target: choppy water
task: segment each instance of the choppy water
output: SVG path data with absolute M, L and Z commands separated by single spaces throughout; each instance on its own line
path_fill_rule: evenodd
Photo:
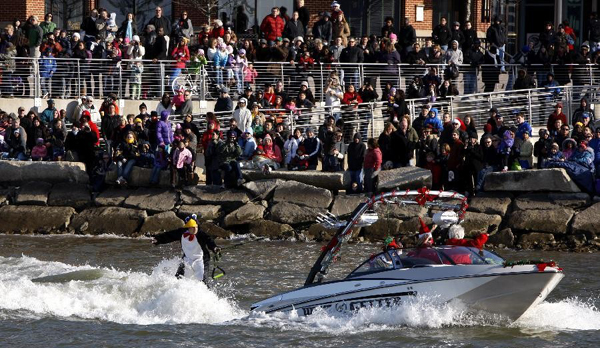
M 0 236 L 0 346 L 5 347 L 258 347 L 283 347 L 290 346 L 313 347 L 334 346 L 357 347 L 389 346 L 546 347 L 597 347 L 600 340 L 600 275 L 600 254 L 582 254 L 500 251 L 508 259 L 553 258 L 565 269 L 566 276 L 547 300 L 514 323 L 507 323 L 492 316 L 470 314 L 456 305 L 437 304 L 429 299 L 417 299 L 392 309 L 364 310 L 352 316 L 319 312 L 307 318 L 289 315 L 263 315 L 248 312 L 249 304 L 274 294 L 300 286 L 319 251 L 320 245 L 288 242 L 252 242 L 225 253 L 221 264 L 228 274 L 210 290 L 195 280 L 175 280 L 174 274 L 180 253 L 177 243 L 154 248 L 147 239 L 129 239 L 109 237 L 43 236 Z M 342 276 L 378 248 L 374 244 L 348 245 L 333 275 Z

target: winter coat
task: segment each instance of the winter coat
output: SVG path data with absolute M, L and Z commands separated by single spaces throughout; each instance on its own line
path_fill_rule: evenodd
M 364 164 L 367 149 L 366 145 L 362 141 L 356 144 L 353 140 L 348 146 L 347 153 L 348 166 L 348 170 L 354 171 L 358 171 L 362 169 Z M 356 133 L 359 135 L 360 137 L 360 133 Z
M 49 78 L 53 76 L 53 75 L 56 71 L 57 67 L 56 63 L 56 59 L 52 57 L 43 57 L 39 62 L 40 77 Z
M 338 21 L 338 22 L 332 24 L 332 36 L 334 39 L 338 37 L 342 37 L 342 43 L 345 47 L 346 46 L 348 41 L 348 37 L 350 36 L 350 29 L 348 24 L 346 21 L 342 22 Z
M 240 108 L 236 109 L 233 113 L 233 117 L 237 122 L 238 126 L 241 130 L 245 132 L 247 130 L 252 128 L 252 122 L 253 118 L 250 110 L 246 107 L 242 108 Z
M 494 45 L 497 47 L 501 47 L 505 44 L 507 40 L 506 29 L 501 25 L 493 24 L 486 30 L 486 38 L 489 43 Z
M 190 54 L 187 45 L 182 46 L 184 47 L 178 46 L 176 46 L 173 50 L 171 55 L 176 61 L 174 65 L 175 69 L 185 69 L 186 65 L 186 64 L 190 59 Z
M 321 19 L 314 24 L 312 32 L 315 39 L 320 39 L 325 42 L 331 42 L 332 38 L 333 27 L 331 22 L 330 20 L 326 21 L 322 19 Z
M 268 41 L 275 41 L 278 37 L 282 37 L 285 24 L 283 18 L 279 16 L 274 17 L 273 15 L 267 15 L 263 20 L 261 24 L 260 29 L 263 34 Z
M 227 142 L 221 142 L 217 150 L 218 154 L 218 161 L 219 165 L 233 161 L 235 161 L 242 155 L 242 150 L 238 143 L 236 142 L 231 143 Z
M 377 170 L 381 168 L 382 162 L 382 153 L 380 149 L 378 148 L 374 148 L 376 149 L 368 149 L 364 160 L 364 169 L 372 169 Z
M 434 28 L 432 32 L 432 36 L 434 43 L 441 45 L 448 45 L 451 39 L 451 33 L 447 25 L 443 25 L 439 24 Z
M 158 145 L 162 144 L 167 145 L 171 144 L 173 141 L 173 133 L 170 122 L 168 120 L 169 114 L 166 112 L 161 113 L 161 118 L 157 126 L 157 131 L 156 136 Z
M 296 37 L 301 36 L 299 37 L 303 37 L 305 36 L 304 27 L 304 23 L 299 20 L 295 21 L 289 20 L 285 25 L 284 31 L 282 36 L 289 39 L 293 42 Z

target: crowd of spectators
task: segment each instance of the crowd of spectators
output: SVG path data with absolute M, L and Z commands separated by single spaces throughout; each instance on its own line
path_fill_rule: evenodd
M 405 99 L 426 98 L 430 103 L 459 93 L 451 81 L 458 77 L 460 64 L 485 65 L 482 75 L 486 90 L 492 89 L 507 62 L 517 63 L 523 66 L 514 83 L 514 89 L 529 88 L 537 84 L 531 74 L 544 78 L 543 85 L 554 88 L 566 83 L 545 72 L 549 63 L 599 63 L 600 23 L 594 14 L 591 19 L 589 41 L 576 50 L 574 33 L 565 20 L 556 32 L 550 24 L 540 35 L 540 47 L 529 45 L 513 56 L 505 52 L 506 32 L 498 17 L 487 31 L 486 45 L 482 45 L 470 23 L 447 25 L 444 17 L 421 48 L 408 18 L 397 31 L 391 18 L 387 18 L 379 36 L 352 37 L 340 5 L 334 1 L 331 13 L 325 11 L 309 31 L 307 22 L 310 12 L 301 0 L 290 17 L 283 15 L 277 7 L 260 23 L 260 39 L 236 38 L 241 31 L 220 20 L 202 28 L 197 36 L 198 44 L 190 49 L 189 44 L 195 33 L 185 10 L 174 24 L 162 14 L 161 7 L 139 34 L 133 13 L 118 27 L 114 15 L 102 9 L 92 11 L 81 25 L 81 33 L 71 33 L 56 28 L 49 13 L 40 24 L 34 15 L 23 25 L 18 21 L 8 26 L 0 42 L 0 58 L 5 62 L 16 56 L 39 57 L 42 94 L 51 98 L 53 73 L 67 66 L 54 57 L 82 59 L 108 58 L 104 84 L 107 96 L 97 108 L 91 96 L 82 97 L 72 115 L 56 109 L 53 99 L 47 99 L 48 107 L 40 113 L 19 108 L 18 113 L 1 113 L 0 150 L 3 157 L 20 160 L 67 160 L 84 162 L 96 192 L 102 189 L 108 172 L 117 168 L 117 185 L 126 185 L 135 166 L 152 168 L 152 184 L 159 183 L 161 171 L 169 171 L 172 185 L 185 185 L 192 181 L 198 152 L 203 153 L 207 185 L 235 187 L 242 183 L 241 168 L 253 168 L 268 172 L 279 169 L 298 170 L 349 171 L 352 179 L 348 192 L 372 192 L 376 190 L 378 173 L 383 170 L 414 165 L 433 171 L 433 188 L 455 190 L 472 194 L 480 190 L 486 174 L 493 171 L 521 170 L 538 166 L 561 166 L 572 171 L 584 169 L 593 174 L 600 163 L 600 129 L 594 129 L 595 116 L 584 98 L 572 118 L 572 130 L 559 103 L 535 145 L 530 144 L 531 128 L 521 113 L 509 121 L 493 107 L 488 122 L 478 127 L 471 116 L 461 119 L 425 104 L 420 114 L 412 121 Z M 173 81 L 186 67 L 197 74 L 202 68 L 214 71 L 218 93 L 214 113 L 209 112 L 203 122 L 207 129 L 201 132 L 192 115 L 191 91 L 180 89 L 175 96 L 163 95 L 157 109 L 150 112 L 142 102 L 138 114 L 121 115 L 110 71 L 123 59 L 129 59 L 132 99 L 142 97 L 147 66 L 168 59 L 173 60 L 169 78 Z M 404 91 L 395 85 L 394 68 L 381 76 L 381 98 L 376 92 L 372 81 L 360 82 L 357 70 L 350 65 L 331 72 L 322 91 L 329 115 L 318 129 L 303 125 L 302 113 L 314 109 L 316 101 L 307 79 L 316 64 L 378 62 L 393 65 L 402 62 L 421 65 L 448 63 L 442 75 L 432 66 L 424 76 L 416 76 Z M 300 85 L 299 93 L 288 93 L 283 82 L 275 77 L 261 89 L 256 82 L 255 61 L 291 62 L 297 67 L 291 79 Z M 366 127 L 347 125 L 363 111 L 361 104 L 381 99 L 387 103 L 385 128 L 379 137 L 366 139 Z M 292 130 L 286 120 L 290 112 L 296 119 L 296 128 Z M 3 79 L 12 79 L 14 70 L 3 68 Z M 465 92 L 475 83 L 465 75 Z M 173 115 L 184 117 L 183 123 L 173 123 Z M 231 114 L 227 121 L 215 115 Z M 572 72 L 573 83 L 582 77 Z
M 136 99 L 155 95 L 156 91 L 150 87 L 164 76 L 156 66 L 159 61 L 172 61 L 166 72 L 169 84 L 186 68 L 193 74 L 205 69 L 211 72 L 217 87 L 231 87 L 240 96 L 245 85 L 253 84 L 257 77 L 254 62 L 290 62 L 296 67 L 295 81 L 305 81 L 317 64 L 351 63 L 383 63 L 389 65 L 391 74 L 381 73 L 382 88 L 387 81 L 394 81 L 395 64 L 449 64 L 441 81 L 434 81 L 435 88 L 416 92 L 423 96 L 456 93 L 451 81 L 460 73 L 456 66 L 464 64 L 489 66 L 482 72 L 487 91 L 493 88 L 506 63 L 516 63 L 528 67 L 532 64 L 542 64 L 542 67 L 530 67 L 528 75 L 536 75 L 539 86 L 546 80 L 547 64 L 599 63 L 597 50 L 600 39 L 600 22 L 594 13 L 590 19 L 588 40 L 577 49 L 575 32 L 565 19 L 556 29 L 549 22 L 539 33 L 539 44 L 531 43 L 512 55 L 505 52 L 507 38 L 506 29 L 499 17 L 495 17 L 486 34 L 485 45 L 477 37 L 477 33 L 470 22 L 449 24 L 443 16 L 424 43 L 417 42 L 416 31 L 407 18 L 398 29 L 392 17 L 387 17 L 380 33 L 353 38 L 340 3 L 333 1 L 330 12 L 322 12 L 318 21 L 309 28 L 310 11 L 301 0 L 297 0 L 296 9 L 290 16 L 277 7 L 256 26 L 257 35 L 246 35 L 247 20 L 237 16 L 235 23 L 218 19 L 196 31 L 185 10 L 174 21 L 162 15 L 162 9 L 157 6 L 155 17 L 139 26 L 133 13 L 128 13 L 124 21 L 117 24 L 116 14 L 102 9 L 93 9 L 80 25 L 80 32 L 69 32 L 55 24 L 49 12 L 42 21 L 33 15 L 25 21 L 18 19 L 6 26 L 0 38 L 0 59 L 3 63 L 3 81 L 1 94 L 13 94 L 28 87 L 24 82 L 29 74 L 26 61 L 13 60 L 14 57 L 39 57 L 42 94 L 47 97 L 71 97 L 75 93 L 74 60 L 80 60 L 81 95 L 92 95 L 92 74 L 102 81 L 103 93 L 94 87 L 96 97 L 115 91 L 116 79 L 123 77 L 129 81 L 130 98 Z M 353 83 L 357 89 L 362 85 L 358 78 L 358 70 L 350 67 L 341 72 L 342 85 Z M 473 91 L 473 76 L 465 76 L 466 87 L 465 94 Z M 557 78 L 559 84 L 567 84 L 569 77 L 568 72 Z M 93 59 L 104 59 L 97 68 L 87 64 Z M 586 77 L 573 74 L 573 81 Z M 448 81 L 442 93 L 443 80 Z M 71 61 L 56 60 L 70 57 Z

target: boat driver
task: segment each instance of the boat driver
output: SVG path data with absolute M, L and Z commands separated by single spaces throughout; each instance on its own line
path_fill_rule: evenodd
M 371 268 L 384 269 L 389 269 L 394 267 L 393 262 L 395 261 L 399 261 L 399 257 L 402 253 L 403 245 L 399 240 L 396 240 L 391 236 L 386 238 L 382 247 L 383 253 L 373 258 L 372 257 Z

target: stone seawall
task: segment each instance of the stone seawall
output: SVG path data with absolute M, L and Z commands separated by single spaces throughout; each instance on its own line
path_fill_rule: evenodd
M 229 238 L 237 234 L 249 233 L 274 239 L 326 241 L 336 232 L 314 223 L 318 213 L 329 212 L 340 217 L 347 217 L 366 197 L 361 195 L 347 195 L 340 191 L 319 187 L 294 180 L 278 178 L 259 179 L 245 183 L 240 190 L 223 190 L 202 185 L 188 187 L 180 192 L 163 188 L 136 188 L 126 189 L 110 188 L 93 198 L 85 182 L 66 174 L 63 181 L 29 181 L 23 183 L 0 176 L 0 181 L 4 188 L 0 189 L 0 233 L 35 233 L 111 234 L 134 237 L 182 227 L 184 217 L 195 212 L 201 219 L 201 227 L 217 238 Z M 581 191 L 568 180 L 564 180 L 563 170 L 495 173 L 486 186 L 488 191 L 471 198 L 463 226 L 468 237 L 480 231 L 490 233 L 489 245 L 528 249 L 592 251 L 600 249 L 600 225 L 596 220 L 600 213 L 600 201 Z M 401 235 L 406 245 L 414 243 L 418 226 L 418 216 L 425 216 L 426 209 L 416 206 L 382 205 L 376 207 L 380 219 L 374 225 L 355 230 L 354 240 L 380 242 L 389 235 Z M 418 188 L 430 182 L 430 177 L 418 169 L 409 168 L 387 172 L 381 183 L 385 185 Z M 554 187 L 544 180 L 544 191 L 538 191 L 533 185 L 541 179 L 553 179 Z M 518 175 L 523 188 L 521 193 L 513 187 Z M 500 180 L 509 180 L 511 184 L 497 185 Z

